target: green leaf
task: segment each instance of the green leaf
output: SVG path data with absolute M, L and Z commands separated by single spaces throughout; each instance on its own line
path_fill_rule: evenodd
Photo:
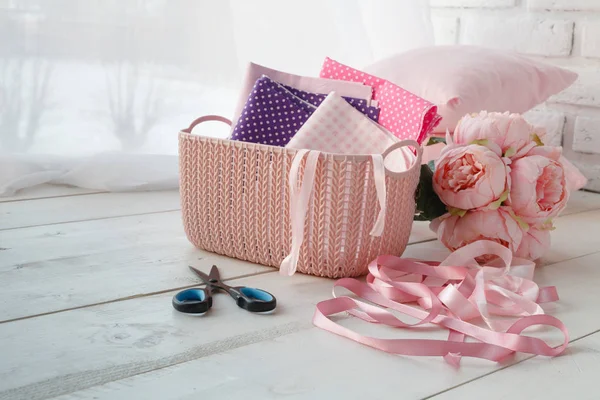
M 473 141 L 469 144 L 481 145 L 482 146 L 488 146 L 486 145 L 490 142 L 489 141 L 488 139 L 478 139 Z
M 515 220 L 516 219 L 519 225 L 523 230 L 528 231 L 529 229 L 529 224 L 528 224 L 521 219 L 520 217 L 516 216 Z
M 537 228 L 541 230 L 546 230 L 551 231 L 556 229 L 553 224 L 553 222 L 552 218 L 549 218 L 546 220 L 540 225 Z
M 537 145 L 538 146 L 543 146 L 544 144 L 539 136 L 535 133 L 533 134 L 532 135 L 532 139 Z
M 424 164 L 421 167 L 420 180 L 417 189 L 415 198 L 416 202 L 416 214 L 413 220 L 430 221 L 446 213 L 447 212 L 445 204 L 438 197 L 433 188 L 433 172 L 428 165 Z
M 528 231 L 530 227 L 529 226 L 529 225 L 518 216 L 516 215 L 512 209 L 509 209 L 508 211 L 510 215 L 514 218 L 519 225 L 524 231 Z
M 440 143 L 446 144 L 446 142 L 445 138 L 432 136 L 432 138 L 431 136 L 426 144 L 426 146 L 434 145 Z
M 516 150 L 513 148 L 511 147 L 507 149 L 504 155 L 504 157 L 511 157 L 516 154 Z
M 448 207 L 448 211 L 452 216 L 456 216 L 463 217 L 467 212 L 468 211 L 463 209 L 452 207 Z
M 430 160 L 427 164 L 427 165 L 431 170 L 431 171 L 435 172 L 435 164 L 434 160 Z
M 509 193 L 509 189 L 505 190 L 497 200 L 489 204 L 491 205 L 487 206 L 492 210 L 496 210 L 497 209 L 501 206 L 503 202 L 507 200 Z

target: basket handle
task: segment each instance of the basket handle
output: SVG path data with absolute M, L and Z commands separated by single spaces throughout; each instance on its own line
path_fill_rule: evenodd
M 225 123 L 231 126 L 232 124 L 231 120 L 228 119 L 224 117 L 216 115 L 208 115 L 197 118 L 193 121 L 188 128 L 181 130 L 186 133 L 191 133 L 191 132 L 195 127 L 201 123 L 209 121 L 216 121 Z
M 417 142 L 413 140 L 407 139 L 409 140 L 403 140 L 393 144 L 386 149 L 382 154 L 384 161 L 386 157 L 394 151 L 400 148 L 408 146 L 412 146 L 416 151 L 416 158 L 411 166 L 407 170 L 399 172 L 388 170 L 390 169 L 386 168 L 386 174 L 396 178 L 399 178 L 406 174 L 410 173 L 414 168 L 420 168 L 422 157 L 422 149 L 421 145 Z
M 373 177 L 376 188 L 377 196 L 380 208 L 380 211 L 370 234 L 373 236 L 380 236 L 383 234 L 387 209 L 387 192 L 385 180 L 385 175 L 388 174 L 397 179 L 406 174 L 411 172 L 415 167 L 420 167 L 422 154 L 421 146 L 415 140 L 403 140 L 392 145 L 385 150 L 382 155 L 376 154 L 372 154 L 373 172 Z M 413 146 L 416 150 L 417 156 L 412 165 L 406 171 L 398 172 L 392 171 L 385 167 L 385 158 L 394 151 L 405 146 Z

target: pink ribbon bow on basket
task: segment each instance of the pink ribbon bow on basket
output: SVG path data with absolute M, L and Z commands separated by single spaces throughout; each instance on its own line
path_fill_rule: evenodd
M 513 257 L 510 250 L 495 242 L 482 240 L 470 244 L 452 253 L 443 262 L 430 262 L 392 256 L 381 256 L 370 263 L 366 283 L 350 278 L 344 278 L 337 281 L 333 287 L 343 287 L 371 303 L 345 296 L 326 300 L 317 304 L 313 322 L 318 327 L 377 349 L 396 354 L 420 356 L 442 356 L 451 364 L 457 366 L 462 356 L 474 357 L 499 361 L 516 352 L 550 356 L 559 355 L 566 349 L 569 339 L 567 330 L 563 323 L 555 317 L 545 314 L 539 303 L 555 301 L 559 299 L 555 287 L 540 287 L 532 280 L 535 266 L 534 262 Z M 331 320 L 330 316 L 344 311 L 367 322 L 379 323 L 398 328 L 414 328 L 430 323 L 449 329 L 448 340 L 410 339 L 385 339 L 363 336 Z M 537 325 L 557 327 L 564 335 L 564 342 L 558 347 L 551 347 L 541 339 L 520 334 L 524 329 Z M 386 309 L 391 309 L 420 320 L 413 324 L 403 322 Z M 485 255 L 494 255 L 499 258 L 490 265 L 480 266 L 475 259 Z M 468 322 L 477 319 L 483 320 L 487 328 Z M 406 305 L 415 302 L 422 308 Z M 465 342 L 467 336 L 477 341 Z

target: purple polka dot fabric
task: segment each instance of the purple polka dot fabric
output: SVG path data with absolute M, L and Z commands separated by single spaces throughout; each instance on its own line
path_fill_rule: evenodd
M 378 123 L 379 113 L 379 108 L 367 105 L 367 101 L 368 100 L 342 96 L 344 100 L 345 100 L 356 109 L 374 121 Z M 281 85 L 297 97 L 302 99 L 317 107 L 324 101 L 328 94 L 320 94 L 303 91 L 286 85 Z
M 281 85 L 266 76 L 262 76 L 256 82 L 241 113 L 240 117 L 231 134 L 231 140 L 250 142 L 284 147 L 311 115 L 315 111 L 316 107 L 298 97 Z

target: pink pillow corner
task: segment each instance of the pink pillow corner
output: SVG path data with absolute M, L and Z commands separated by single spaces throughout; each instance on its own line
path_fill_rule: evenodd
M 442 121 L 433 132 L 438 133 L 453 130 L 460 118 L 466 114 L 484 110 L 490 111 L 523 113 L 572 85 L 579 78 L 577 73 L 558 66 L 533 60 L 515 52 L 467 45 L 449 45 L 418 48 L 383 59 L 366 67 L 364 71 L 388 80 L 405 89 L 437 105 Z

